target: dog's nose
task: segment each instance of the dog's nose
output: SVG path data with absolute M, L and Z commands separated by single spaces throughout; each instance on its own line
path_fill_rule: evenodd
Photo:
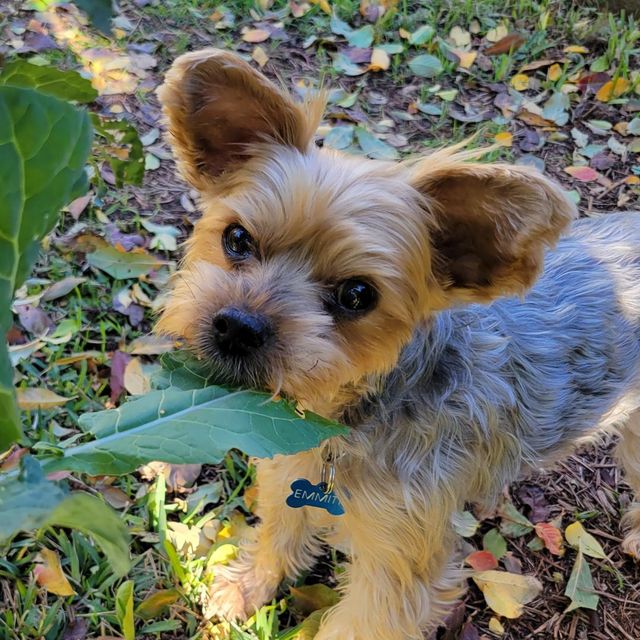
M 244 356 L 261 348 L 272 333 L 272 328 L 268 319 L 261 315 L 234 308 L 226 308 L 217 313 L 213 320 L 213 336 L 217 346 L 222 355 Z

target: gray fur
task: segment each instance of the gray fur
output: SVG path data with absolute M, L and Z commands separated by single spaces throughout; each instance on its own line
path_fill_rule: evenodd
M 379 391 L 345 413 L 345 420 L 356 427 L 353 437 L 368 455 L 385 457 L 378 462 L 410 486 L 413 481 L 446 488 L 466 484 L 462 497 L 468 501 L 480 501 L 497 495 L 504 483 L 515 479 L 527 468 L 542 466 L 567 453 L 574 443 L 622 420 L 640 404 L 640 214 L 627 213 L 576 221 L 555 249 L 547 253 L 543 275 L 525 298 L 503 298 L 488 306 L 474 305 L 440 313 L 429 325 L 417 331 L 411 343 L 404 349 L 397 368 L 378 384 Z M 476 470 L 478 458 L 486 460 L 486 467 Z M 377 448 L 375 442 L 385 441 L 384 447 Z

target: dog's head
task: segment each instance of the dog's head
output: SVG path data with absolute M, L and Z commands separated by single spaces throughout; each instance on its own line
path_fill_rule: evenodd
M 214 359 L 236 383 L 285 392 L 312 406 L 326 406 L 367 377 L 390 370 L 417 326 L 434 312 L 463 302 L 485 302 L 500 295 L 520 293 L 533 283 L 541 268 L 544 248 L 554 242 L 575 211 L 556 185 L 528 168 L 467 162 L 469 155 L 444 150 L 412 163 L 383 163 L 315 147 L 313 137 L 325 104 L 319 99 L 298 105 L 236 55 L 212 49 L 184 55 L 175 62 L 159 92 L 181 173 L 200 193 L 203 215 L 197 225 L 159 323 L 159 330 L 186 338 L 206 358 Z

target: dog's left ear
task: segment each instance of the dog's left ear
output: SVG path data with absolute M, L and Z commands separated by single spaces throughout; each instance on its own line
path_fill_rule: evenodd
M 288 146 L 304 152 L 311 143 L 324 107 L 322 95 L 304 105 L 295 103 L 289 96 L 237 55 L 223 50 L 210 48 L 181 55 L 173 64 L 157 93 L 168 121 L 171 145 L 177 157 L 179 169 L 187 181 L 198 190 L 216 189 L 254 154 L 257 145 L 268 143 Z
M 432 249 L 432 271 L 439 288 L 442 306 L 463 302 L 485 302 L 502 295 L 519 294 L 531 286 L 542 269 L 545 249 L 557 241 L 561 232 L 576 215 L 576 208 L 559 186 L 531 168 L 499 164 L 485 164 L 459 161 L 453 156 L 437 154 L 430 160 L 423 160 L 416 168 L 412 182 L 425 198 Z

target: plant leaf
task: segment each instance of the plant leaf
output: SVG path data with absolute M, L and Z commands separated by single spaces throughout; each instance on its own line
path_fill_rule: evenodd
M 356 126 L 355 131 L 358 142 L 363 151 L 370 157 L 374 159 L 385 160 L 392 160 L 400 158 L 397 150 L 376 137 L 364 128 Z
M 483 550 L 477 551 L 470 554 L 465 558 L 465 562 L 475 570 L 478 571 L 485 571 L 495 569 L 498 567 L 498 562 L 492 551 Z
M 86 192 L 87 180 L 84 167 L 91 143 L 91 129 L 87 115 L 64 102 L 31 89 L 4 85 L 0 89 L 0 220 L 0 451 L 5 449 L 20 436 L 18 412 L 14 400 L 12 371 L 4 337 L 12 322 L 10 303 L 14 292 L 23 282 L 38 254 L 40 240 L 52 228 L 63 205 Z
M 483 537 L 483 548 L 488 551 L 489 551 L 498 559 L 502 558 L 507 552 L 507 544 L 505 539 L 495 527 L 486 533 Z
M 61 596 L 71 596 L 77 594 L 62 571 L 59 556 L 55 551 L 45 548 L 40 551 L 39 555 L 42 561 L 34 566 L 34 575 L 38 584 L 43 587 L 49 592 Z
M 111 246 L 100 246 L 94 251 L 87 255 L 87 261 L 90 265 L 103 271 L 115 279 L 126 279 L 137 278 L 148 273 L 157 268 L 162 264 L 157 258 L 143 250 L 126 252 Z
M 71 470 L 97 475 L 120 475 L 128 473 L 142 464 L 156 460 L 179 464 L 218 463 L 230 448 L 238 448 L 251 456 L 270 457 L 276 454 L 290 454 L 315 447 L 324 439 L 346 433 L 346 428 L 309 412 L 306 419 L 300 418 L 291 404 L 283 400 L 271 401 L 269 394 L 243 390 L 230 392 L 221 387 L 212 386 L 201 389 L 183 390 L 173 388 L 152 392 L 143 397 L 127 402 L 117 409 L 82 415 L 80 425 L 98 438 L 82 445 L 65 449 L 63 456 L 45 460 L 46 471 Z
M 513 538 L 523 536 L 533 531 L 533 524 L 522 514 L 518 511 L 512 503 L 507 501 L 502 504 L 498 510 L 498 512 L 502 519 L 500 525 L 500 531 L 504 536 Z
M 567 612 L 579 608 L 597 609 L 599 598 L 598 594 L 594 593 L 593 583 L 589 566 L 584 554 L 579 548 L 574 566 L 565 590 L 565 595 L 570 598 L 571 602 L 566 610 Z
M 91 23 L 100 31 L 106 35 L 111 35 L 111 21 L 113 17 L 113 4 L 112 0 L 74 0 L 74 3 L 81 9 L 86 12 Z
M 538 537 L 544 542 L 544 546 L 554 555 L 563 556 L 565 551 L 563 545 L 563 540 L 561 531 L 551 523 L 542 522 L 535 525 L 535 531 Z
M 305 615 L 309 615 L 314 611 L 335 605 L 339 601 L 340 597 L 337 591 L 324 584 L 316 584 L 312 585 L 305 585 L 298 587 L 290 587 L 290 591 L 292 596 L 292 604 L 295 609 Z
M 76 71 L 60 70 L 51 66 L 40 66 L 32 64 L 25 60 L 19 59 L 6 65 L 0 74 L 0 85 L 6 85 L 36 89 L 42 93 L 62 99 L 82 103 L 89 103 L 97 98 L 98 93 L 93 87 L 88 79 L 84 78 Z
M 569 525 L 565 530 L 565 538 L 569 544 L 583 553 L 588 556 L 600 559 L 606 559 L 606 555 L 601 545 L 591 534 L 586 531 L 581 523 L 577 521 Z
M 439 58 L 430 54 L 422 54 L 411 59 L 408 63 L 409 67 L 414 74 L 421 77 L 432 78 L 436 77 L 443 72 L 444 68 Z
M 134 603 L 133 599 L 134 583 L 132 580 L 127 580 L 120 585 L 116 593 L 116 614 L 124 639 L 125 640 L 135 640 L 134 611 Z
M 456 512 L 452 518 L 452 524 L 453 528 L 458 535 L 468 538 L 474 536 L 480 524 L 480 523 L 471 512 L 467 511 Z
M 138 606 L 135 611 L 135 614 L 144 620 L 156 617 L 166 608 L 181 598 L 181 592 L 177 589 L 166 589 L 157 591 L 146 597 Z
M 129 535 L 126 528 L 118 516 L 100 499 L 85 493 L 78 492 L 70 494 L 60 486 L 45 479 L 42 468 L 36 460 L 29 456 L 21 458 L 21 470 L 18 476 L 8 474 L 0 477 L 0 542 L 5 542 L 21 531 L 28 531 L 48 526 L 60 526 L 72 528 L 92 537 L 107 556 L 116 576 L 123 575 L 129 570 Z
M 67 403 L 70 399 L 61 396 L 45 388 L 21 388 L 16 391 L 18 405 L 22 410 L 45 409 L 61 406 Z
M 493 611 L 507 618 L 517 618 L 523 613 L 523 605 L 532 601 L 542 590 L 542 584 L 534 577 L 492 570 L 475 573 L 472 577 L 474 581 L 483 593 L 486 601 Z

